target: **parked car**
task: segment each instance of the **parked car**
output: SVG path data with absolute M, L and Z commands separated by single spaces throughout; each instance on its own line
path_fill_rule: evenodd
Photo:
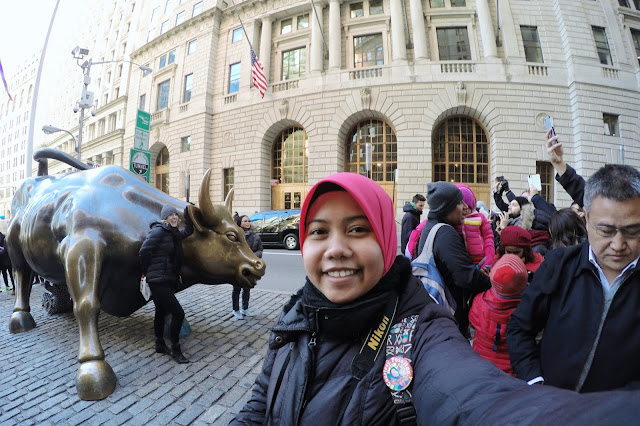
M 256 213 L 250 216 L 251 225 L 253 229 L 261 238 L 264 246 L 283 246 L 289 250 L 294 250 L 299 249 L 299 223 L 301 210 L 297 209 L 292 210 L 275 210 Z

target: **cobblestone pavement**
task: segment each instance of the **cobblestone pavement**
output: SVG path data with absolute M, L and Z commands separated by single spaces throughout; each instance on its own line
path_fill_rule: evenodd
M 120 318 L 101 313 L 99 321 L 100 339 L 108 361 L 116 374 L 118 382 L 113 394 L 101 401 L 83 401 L 78 398 L 75 386 L 79 340 L 77 323 L 72 313 L 48 315 L 41 306 L 42 295 L 45 291 L 41 285 L 34 285 L 31 296 L 31 311 L 37 325 L 33 330 L 19 334 L 10 334 L 7 329 L 15 298 L 7 292 L 0 293 L 0 330 L 0 425 L 135 425 L 226 425 L 246 402 L 256 375 L 260 370 L 270 327 L 288 299 L 288 294 L 254 289 L 251 293 L 250 309 L 255 315 L 247 320 L 231 320 L 231 285 L 210 286 L 196 285 L 176 295 L 184 308 L 192 333 L 181 340 L 182 350 L 192 363 L 179 365 L 167 355 L 156 354 L 154 350 L 153 327 L 154 306 L 151 302 L 127 318 Z

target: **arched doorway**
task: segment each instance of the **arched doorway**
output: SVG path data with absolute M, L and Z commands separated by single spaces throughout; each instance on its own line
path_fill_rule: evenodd
M 301 208 L 307 189 L 308 143 L 306 131 L 298 127 L 291 127 L 284 130 L 277 136 L 272 149 L 272 171 L 271 175 L 272 193 L 271 205 L 273 209 L 297 209 Z
M 433 181 L 446 181 L 454 183 L 463 183 L 467 185 L 474 191 L 477 200 L 481 200 L 489 205 L 490 199 L 489 170 L 489 145 L 487 133 L 481 124 L 475 119 L 464 116 L 452 116 L 443 121 L 435 130 L 432 137 L 433 155 Z
M 156 160 L 155 169 L 155 187 L 168 194 L 169 194 L 169 153 L 167 148 L 163 147 L 159 153 Z
M 345 171 L 356 173 L 367 176 L 366 163 L 366 144 L 371 143 L 371 162 L 370 177 L 384 189 L 395 202 L 396 198 L 394 192 L 394 177 L 397 166 L 397 141 L 395 132 L 389 124 L 384 121 L 375 119 L 369 119 L 358 123 L 348 132 L 346 143 Z

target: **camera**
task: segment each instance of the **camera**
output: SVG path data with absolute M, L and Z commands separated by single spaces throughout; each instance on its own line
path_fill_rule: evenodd
M 73 107 L 73 111 L 74 113 L 78 113 L 79 109 L 79 108 L 77 105 Z
M 96 113 L 96 110 L 94 109 L 91 110 L 91 115 L 95 117 Z

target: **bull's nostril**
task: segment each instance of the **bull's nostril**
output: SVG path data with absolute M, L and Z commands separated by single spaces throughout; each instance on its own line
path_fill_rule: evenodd
M 251 274 L 251 272 L 247 269 L 243 269 L 242 274 L 245 276 L 250 276 Z

